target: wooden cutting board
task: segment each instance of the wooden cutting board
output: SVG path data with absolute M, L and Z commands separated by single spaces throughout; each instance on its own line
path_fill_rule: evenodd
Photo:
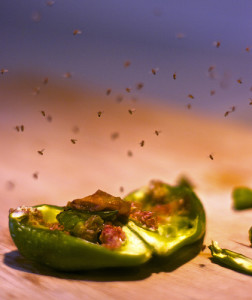
M 187 249 L 187 253 L 181 253 L 166 262 L 154 262 L 138 268 L 101 271 L 91 271 L 75 274 L 60 273 L 32 263 L 22 257 L 11 240 L 8 230 L 8 208 L 23 205 L 32 205 L 44 203 L 64 205 L 67 201 L 88 195 L 100 189 L 114 195 L 123 196 L 132 190 L 147 184 L 152 179 L 159 179 L 173 184 L 180 175 L 187 175 L 195 185 L 195 189 L 204 204 L 207 216 L 207 232 L 204 244 L 209 245 L 212 240 L 217 240 L 222 246 L 252 257 L 252 252 L 248 239 L 248 230 L 252 224 L 251 211 L 235 212 L 232 208 L 231 194 L 233 187 L 240 185 L 252 185 L 252 147 L 251 128 L 234 123 L 231 114 L 225 118 L 210 117 L 194 110 L 195 104 L 189 111 L 183 104 L 179 109 L 167 104 L 158 104 L 152 99 L 141 99 L 135 103 L 129 97 L 120 102 L 116 101 L 116 94 L 112 92 L 109 96 L 83 88 L 79 89 L 68 83 L 52 82 L 32 96 L 32 89 L 37 83 L 35 78 L 21 82 L 14 81 L 1 88 L 0 119 L 1 148 L 0 197 L 1 202 L 0 223 L 1 228 L 0 243 L 1 262 L 0 275 L 0 299 L 177 299 L 251 299 L 251 290 L 252 278 L 225 268 L 211 262 L 208 248 L 196 256 Z M 18 132 L 14 127 L 24 125 L 24 130 Z M 97 115 L 98 110 L 102 112 L 101 117 Z M 43 150 L 43 155 L 38 154 L 39 150 Z M 144 147 L 139 145 L 144 139 Z

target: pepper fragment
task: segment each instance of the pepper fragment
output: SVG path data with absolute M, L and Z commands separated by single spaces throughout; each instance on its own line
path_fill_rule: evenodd
M 238 210 L 249 209 L 247 208 L 252 208 L 252 190 L 246 187 L 238 187 L 234 189 L 232 193 L 233 203 L 234 209 Z
M 243 255 L 227 249 L 223 249 L 219 247 L 218 242 L 214 241 L 212 241 L 212 245 L 209 246 L 209 248 L 213 257 L 213 260 L 234 270 L 251 275 L 252 275 L 252 259 L 249 258 Z

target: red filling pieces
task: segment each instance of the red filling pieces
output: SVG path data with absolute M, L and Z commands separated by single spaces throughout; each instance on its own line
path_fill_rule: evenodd
M 134 220 L 142 225 L 146 226 L 148 228 L 155 230 L 157 230 L 158 226 L 158 222 L 157 217 L 154 212 L 148 211 L 144 211 L 136 209 L 131 213 L 130 218 Z
M 126 239 L 126 235 L 125 234 L 120 226 L 106 225 L 104 225 L 102 232 L 99 238 L 103 246 L 104 246 L 110 249 L 115 249 L 120 248 L 122 244 L 125 240 Z

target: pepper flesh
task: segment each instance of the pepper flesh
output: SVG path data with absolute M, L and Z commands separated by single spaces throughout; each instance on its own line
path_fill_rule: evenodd
M 223 249 L 219 247 L 218 243 L 215 241 L 211 242 L 213 243 L 209 247 L 210 250 L 214 260 L 234 270 L 245 273 L 251 275 L 252 275 L 252 259 L 249 258 L 243 255 L 227 249 Z

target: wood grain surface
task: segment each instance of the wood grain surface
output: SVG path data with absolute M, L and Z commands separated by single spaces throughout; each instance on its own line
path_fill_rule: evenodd
M 0 272 L 0 299 L 7 299 L 251 299 L 251 277 L 214 264 L 210 259 L 210 252 L 207 248 L 196 256 L 197 250 L 189 248 L 166 261 L 153 261 L 141 267 L 129 269 L 100 270 L 77 273 L 60 273 L 30 262 L 21 256 L 10 238 L 8 228 L 8 209 L 22 205 L 32 205 L 45 203 L 63 205 L 70 200 L 88 195 L 100 189 L 117 196 L 123 196 L 134 189 L 145 185 L 152 179 L 159 179 L 173 184 L 180 175 L 187 175 L 195 185 L 195 189 L 204 204 L 207 216 L 207 232 L 204 243 L 208 245 L 215 239 L 222 246 L 252 257 L 252 252 L 248 239 L 248 230 L 252 224 L 251 211 L 235 212 L 232 208 L 231 194 L 233 187 L 240 185 L 252 185 L 252 147 L 251 128 L 233 122 L 231 113 L 227 118 L 210 117 L 194 111 L 194 104 L 190 111 L 182 104 L 180 109 L 144 99 L 134 102 L 128 97 L 118 104 L 114 91 L 109 96 L 98 91 L 75 87 L 67 81 L 55 82 L 42 87 L 39 94 L 33 96 L 32 87 L 38 85 L 38 78 L 28 79 L 24 79 L 20 82 L 15 81 L 1 88 L 0 118 L 1 149 L 0 196 L 1 203 L 0 222 L 1 229 L 0 240 L 1 267 Z M 15 126 L 24 125 L 24 131 L 16 131 Z M 139 144 L 142 140 L 146 141 L 142 148 Z M 36 152 L 44 149 L 43 156 Z M 101 117 L 96 116 L 98 111 L 102 111 Z M 135 108 L 131 115 L 127 110 Z M 76 139 L 76 144 L 71 143 L 71 139 Z M 42 115 L 41 110 L 45 111 L 46 117 Z M 155 130 L 161 131 L 157 137 Z M 128 156 L 128 151 L 132 151 L 132 156 Z

